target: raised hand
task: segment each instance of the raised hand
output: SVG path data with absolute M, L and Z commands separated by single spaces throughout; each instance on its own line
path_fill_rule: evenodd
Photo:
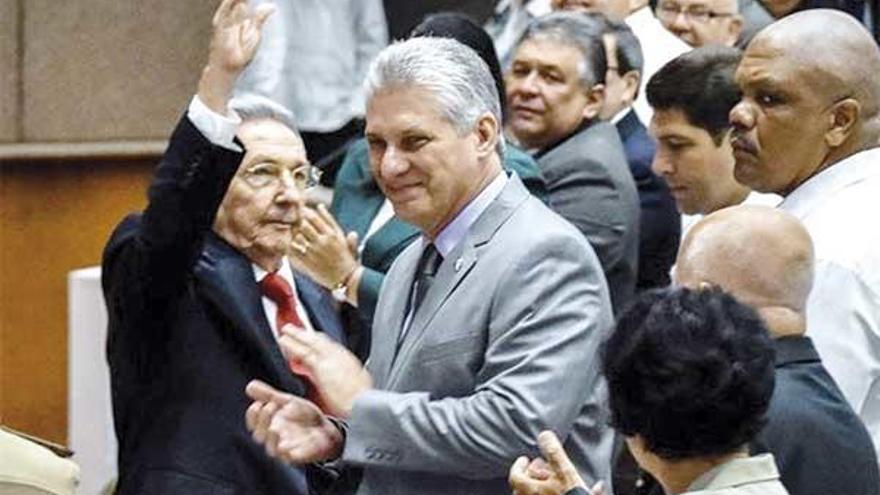
M 208 60 L 199 84 L 199 98 L 216 113 L 225 114 L 227 101 L 237 78 L 254 56 L 260 41 L 262 26 L 275 9 L 274 4 L 263 4 L 254 9 L 249 8 L 246 0 L 223 0 L 214 15 L 212 22 L 212 36 Z
M 245 392 L 254 401 L 248 408 L 245 415 L 246 424 L 255 441 L 265 446 L 266 451 L 270 456 L 291 464 L 302 464 L 335 459 L 340 455 L 344 444 L 344 438 L 341 431 L 313 404 L 307 400 L 277 390 L 265 383 L 254 379 L 247 386 Z
M 538 438 L 538 442 L 543 458 L 538 458 L 531 460 L 524 456 L 517 459 L 511 467 L 509 474 L 509 483 L 515 495 L 564 495 L 570 490 L 579 488 L 589 495 L 604 495 L 601 481 L 589 489 L 566 454 L 561 443 L 554 433 L 550 431 L 543 431 Z
M 283 334 L 280 340 L 281 349 L 285 356 L 289 360 L 308 377 L 318 394 L 323 410 L 336 417 L 347 418 L 350 414 L 355 400 L 361 393 L 372 388 L 372 379 L 368 372 L 356 357 L 344 347 L 320 333 L 299 331 L 290 325 L 286 325 L 282 330 Z

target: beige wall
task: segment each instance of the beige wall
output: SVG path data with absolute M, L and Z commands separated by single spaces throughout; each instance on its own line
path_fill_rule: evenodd
M 154 140 L 166 139 L 193 92 L 207 50 L 211 16 L 218 0 L 160 0 L 138 1 L 102 0 L 0 0 L 0 422 L 60 442 L 66 441 L 67 341 L 66 273 L 73 269 L 99 263 L 104 241 L 124 213 L 142 208 L 157 146 Z
M 0 143 L 19 140 L 19 125 L 18 104 L 19 100 L 18 41 L 19 36 L 18 25 L 18 0 L 0 0 Z

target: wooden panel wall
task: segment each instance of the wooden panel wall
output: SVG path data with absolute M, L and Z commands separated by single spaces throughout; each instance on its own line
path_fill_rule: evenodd
M 0 164 L 0 313 L 0 422 L 60 442 L 66 442 L 67 394 L 67 273 L 74 269 L 99 263 L 103 245 L 113 228 L 125 213 L 142 209 L 145 203 L 145 191 L 155 159 L 132 161 L 58 162 L 21 162 Z

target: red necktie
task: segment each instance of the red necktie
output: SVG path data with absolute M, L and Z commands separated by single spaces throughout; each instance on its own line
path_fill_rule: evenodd
M 277 308 L 276 321 L 276 331 L 281 334 L 282 327 L 286 324 L 291 324 L 300 329 L 305 329 L 302 321 L 299 317 L 297 310 L 297 305 L 292 288 L 286 280 L 275 272 L 265 276 L 260 283 L 261 290 L 264 295 L 276 303 Z
M 276 319 L 276 330 L 280 336 L 282 327 L 287 324 L 293 324 L 296 329 L 304 331 L 305 327 L 298 314 L 296 301 L 291 285 L 282 277 L 275 272 L 265 276 L 260 283 L 261 292 L 276 304 L 277 308 Z M 309 372 L 298 362 L 290 360 L 288 364 L 292 372 L 304 378 L 307 388 L 307 397 L 321 408 L 319 395 L 312 383 L 312 379 Z

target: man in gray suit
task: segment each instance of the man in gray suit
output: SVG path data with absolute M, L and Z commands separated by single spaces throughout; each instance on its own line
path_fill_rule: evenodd
M 374 320 L 371 358 L 365 370 L 350 352 L 317 334 L 289 330 L 281 342 L 289 357 L 313 379 L 321 409 L 303 399 L 279 392 L 260 382 L 251 382 L 246 391 L 255 400 L 247 414 L 248 427 L 271 455 L 293 463 L 338 459 L 341 464 L 365 468 L 359 494 L 505 494 L 507 466 L 523 452 L 537 453 L 536 437 L 543 428 L 562 434 L 580 472 L 589 480 L 609 479 L 612 437 L 603 408 L 607 388 L 597 369 L 597 350 L 612 321 L 608 292 L 596 255 L 577 230 L 530 195 L 517 177 L 503 174 L 499 156 L 502 146 L 499 96 L 488 70 L 475 53 L 451 39 L 417 38 L 390 46 L 377 57 L 367 79 L 369 97 L 366 130 L 373 173 L 398 216 L 420 228 L 423 236 L 400 255 L 385 277 Z
M 596 251 L 607 279 L 614 309 L 620 309 L 634 293 L 637 275 L 640 209 L 638 195 L 618 133 L 613 125 L 598 119 L 604 100 L 604 82 L 607 66 L 602 37 L 605 27 L 600 19 L 588 17 L 578 13 L 560 12 L 537 19 L 529 25 L 515 52 L 506 80 L 509 115 L 508 132 L 522 145 L 533 152 L 547 184 L 550 207 L 577 227 Z

